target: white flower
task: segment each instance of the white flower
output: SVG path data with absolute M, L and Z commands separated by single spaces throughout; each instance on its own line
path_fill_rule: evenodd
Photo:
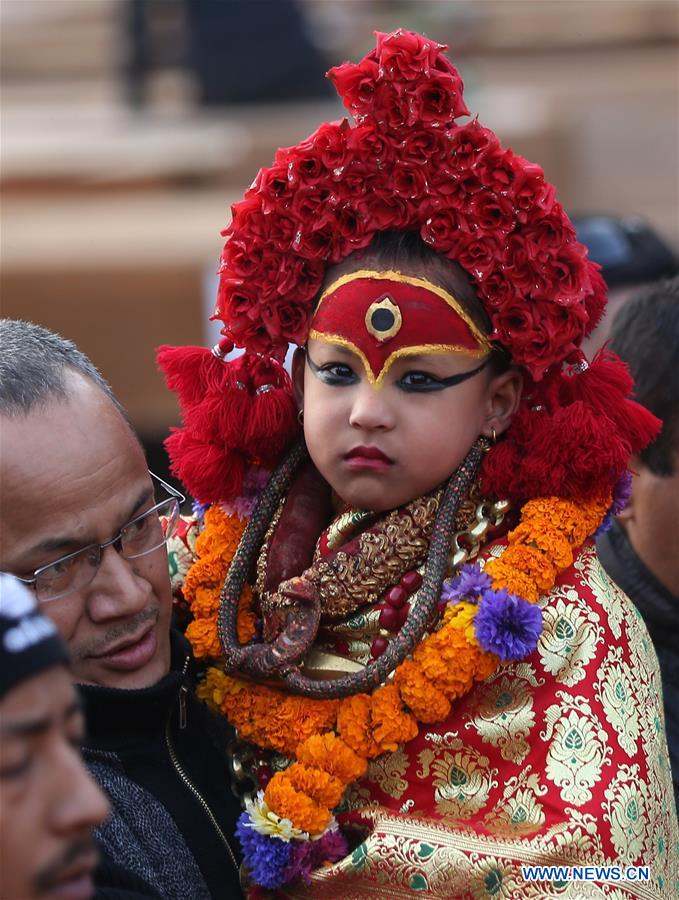
M 309 834 L 295 827 L 289 819 L 280 817 L 269 808 L 264 799 L 263 791 L 259 791 L 255 800 L 245 799 L 245 807 L 250 819 L 246 826 L 255 829 L 258 833 L 278 838 L 287 842 L 293 839 L 301 841 L 309 841 Z

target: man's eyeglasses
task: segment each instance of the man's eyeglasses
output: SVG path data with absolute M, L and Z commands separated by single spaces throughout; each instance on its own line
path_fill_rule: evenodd
M 32 587 L 39 602 L 44 603 L 61 598 L 67 594 L 83 589 L 93 580 L 101 564 L 104 550 L 110 546 L 114 547 L 123 558 L 131 560 L 144 556 L 158 549 L 176 534 L 180 513 L 180 504 L 186 499 L 183 495 L 153 473 L 148 473 L 170 496 L 123 526 L 117 535 L 105 543 L 89 545 L 35 570 L 32 578 L 13 577 Z

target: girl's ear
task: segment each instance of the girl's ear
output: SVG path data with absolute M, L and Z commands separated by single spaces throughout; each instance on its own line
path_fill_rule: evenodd
M 523 384 L 522 374 L 516 368 L 512 368 L 507 371 L 492 378 L 488 385 L 486 400 L 486 422 L 481 433 L 488 437 L 499 436 L 508 429 L 517 410 L 521 399 Z
M 292 381 L 295 400 L 299 409 L 303 409 L 304 383 L 304 376 L 306 357 L 306 351 L 302 348 L 297 348 L 294 353 L 292 361 Z

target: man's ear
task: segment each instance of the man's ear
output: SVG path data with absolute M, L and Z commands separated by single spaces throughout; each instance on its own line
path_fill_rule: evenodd
M 511 368 L 505 372 L 492 378 L 489 383 L 486 398 L 486 423 L 482 430 L 483 434 L 488 437 L 499 436 L 508 429 L 517 410 L 521 399 L 523 384 L 522 374 L 516 368 Z
M 303 409 L 304 385 L 304 375 L 306 359 L 306 351 L 302 348 L 297 348 L 294 352 L 292 362 L 292 381 L 295 400 L 299 409 Z

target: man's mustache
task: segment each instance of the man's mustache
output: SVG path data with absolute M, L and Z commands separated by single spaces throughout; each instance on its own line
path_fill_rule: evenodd
M 92 837 L 88 835 L 70 843 L 58 860 L 46 866 L 36 875 L 34 882 L 37 893 L 42 894 L 52 889 L 63 880 L 64 876 L 68 877 L 71 871 L 92 861 L 96 862 L 99 858 L 99 853 Z
M 125 622 L 117 625 L 110 629 L 106 634 L 80 646 L 71 648 L 72 657 L 76 662 L 91 656 L 100 655 L 121 639 L 134 634 L 145 622 L 158 619 L 160 606 L 156 604 L 144 609 Z

